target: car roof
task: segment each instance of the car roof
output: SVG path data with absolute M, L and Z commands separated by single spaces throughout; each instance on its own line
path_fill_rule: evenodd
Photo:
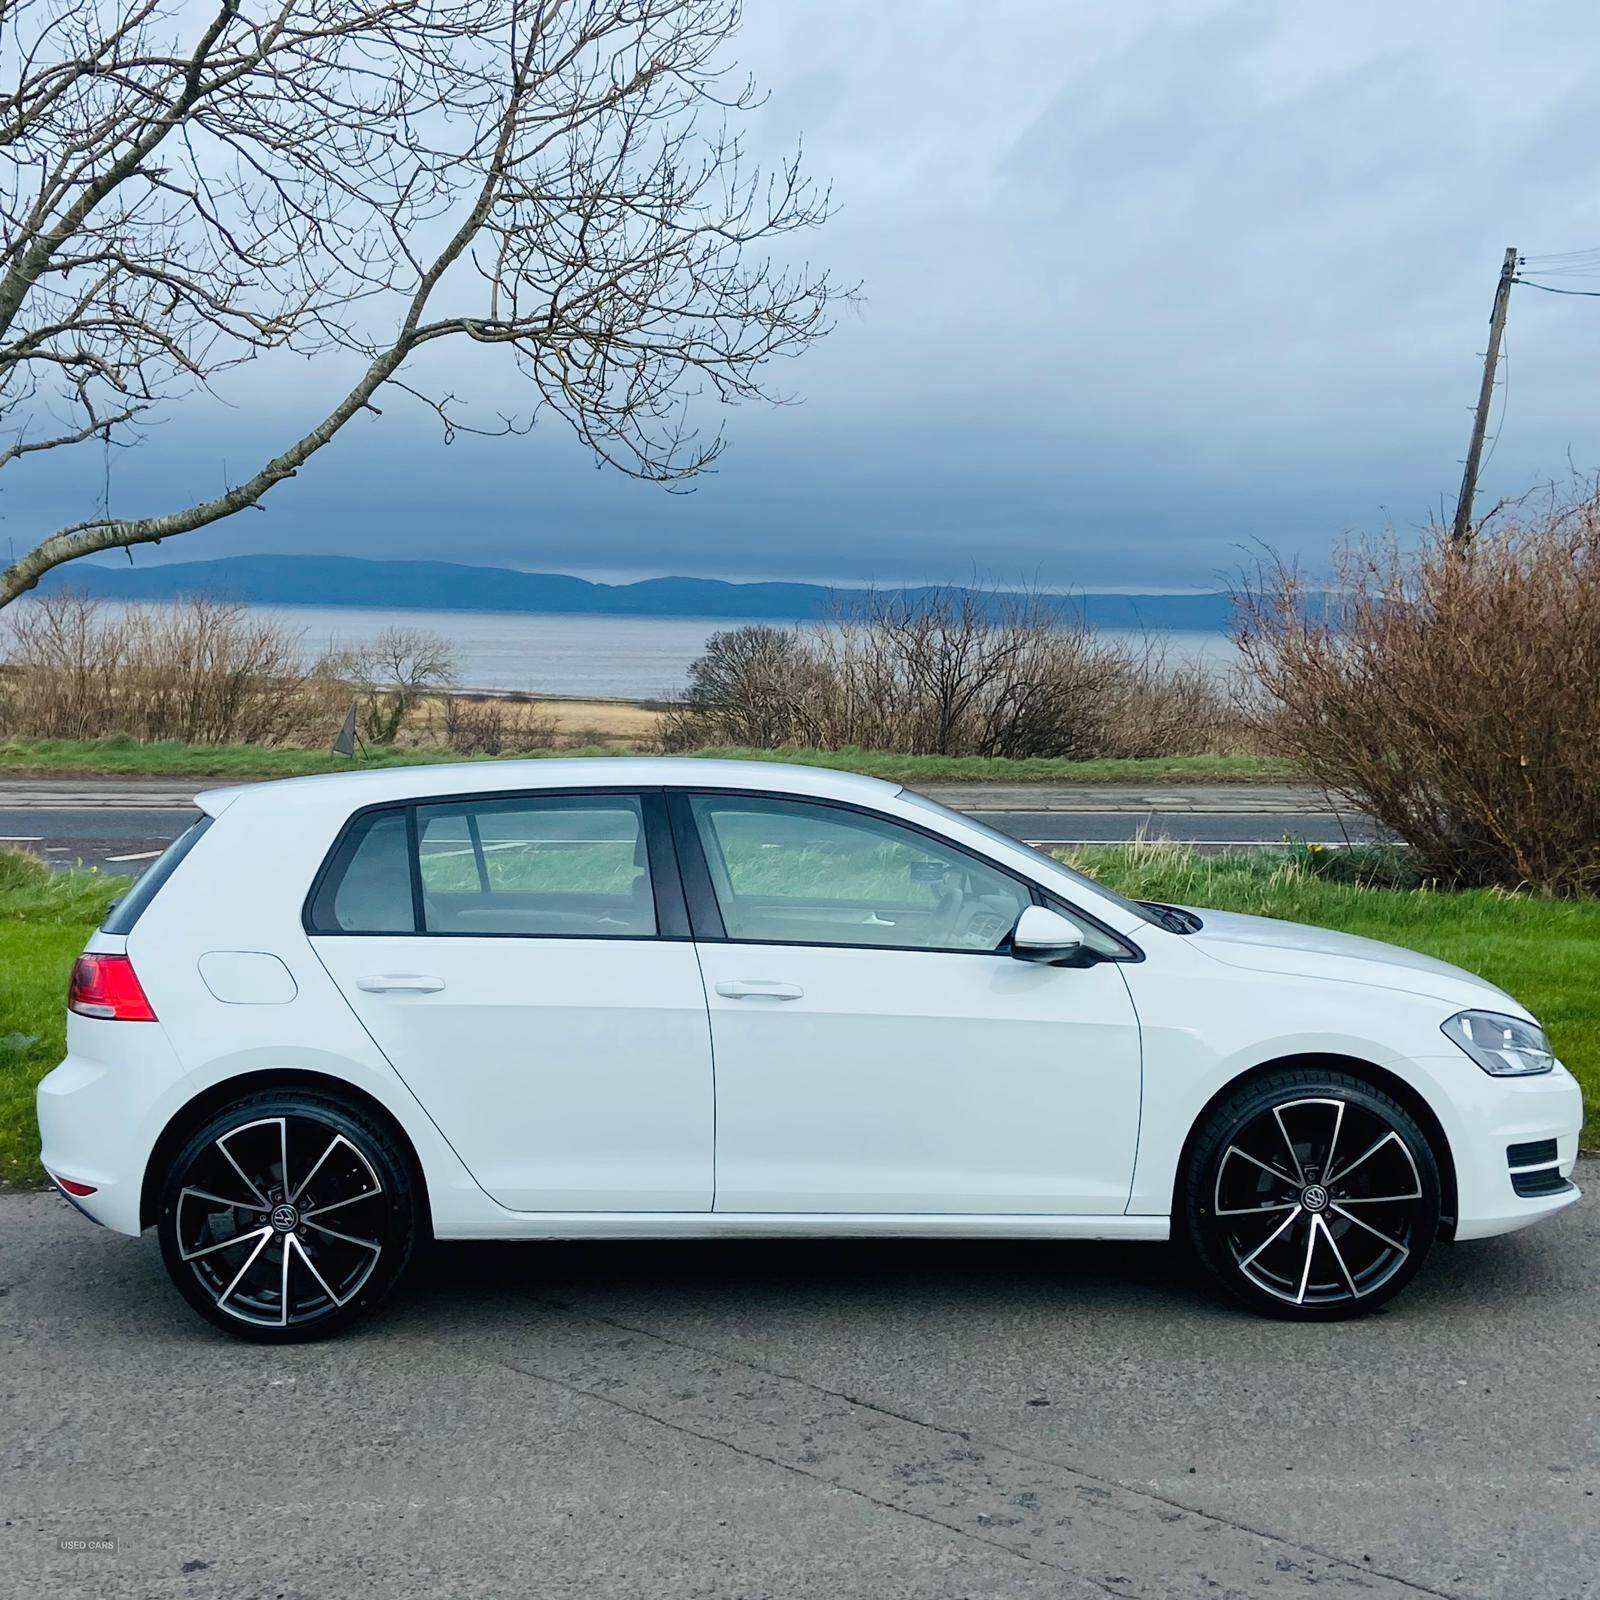
M 438 796 L 589 788 L 668 787 L 733 788 L 878 803 L 901 792 L 899 785 L 845 771 L 779 762 L 658 756 L 492 760 L 395 767 L 285 779 L 204 791 L 195 797 L 200 809 L 213 817 L 237 804 L 348 812 L 371 805 Z

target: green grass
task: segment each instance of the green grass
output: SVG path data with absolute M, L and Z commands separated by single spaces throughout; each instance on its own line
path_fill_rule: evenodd
M 252 780 L 414 764 L 457 758 L 436 751 L 386 749 L 355 760 L 327 752 L 265 745 L 205 746 L 173 741 L 140 742 L 127 736 L 84 740 L 55 740 L 16 738 L 0 741 L 0 774 L 47 776 L 126 776 Z
M 1556 1050 L 1584 1086 L 1588 1111 L 1585 1148 L 1600 1148 L 1600 988 L 1594 981 L 1595 950 L 1600 947 L 1600 901 L 1566 902 L 1487 891 L 1440 891 L 1410 883 L 1403 858 L 1382 852 L 1337 852 L 1308 847 L 1288 852 L 1206 856 L 1166 843 L 1084 849 L 1066 858 L 1131 896 L 1306 921 L 1408 946 L 1476 971 L 1516 995 L 1544 1021 Z M 39 1182 L 33 1088 L 63 1053 L 65 987 L 71 961 L 126 880 L 86 871 L 52 874 L 30 856 L 0 848 L 0 1183 Z
M 1213 783 L 1294 782 L 1298 774 L 1292 763 L 1278 758 L 1238 755 L 1206 755 L 1086 760 L 906 755 L 850 748 L 839 751 L 796 749 L 763 750 L 733 747 L 692 751 L 696 757 L 791 762 L 861 773 L 908 785 L 975 782 L 1020 783 Z
M 0 1184 L 31 1184 L 41 1181 L 33 1093 L 38 1080 L 60 1060 L 64 1050 L 66 981 L 73 960 L 104 913 L 105 907 L 130 881 L 90 871 L 54 874 L 25 853 L 0 848 Z
M 1153 842 L 1061 852 L 1064 860 L 1132 897 L 1274 917 L 1329 927 L 1415 949 L 1473 971 L 1518 997 L 1544 1024 L 1556 1052 L 1583 1085 L 1586 1105 L 1584 1148 L 1600 1148 L 1600 987 L 1595 981 L 1596 953 L 1600 948 L 1600 900 L 1560 901 L 1490 890 L 1440 890 L 1409 882 L 1403 857 L 1380 851 L 1344 852 L 1309 846 L 1289 851 L 1207 856 L 1167 843 Z
M 463 759 L 435 748 L 378 749 L 353 760 L 324 751 L 260 745 L 208 746 L 118 737 L 88 740 L 0 739 L 0 774 L 40 776 L 131 776 L 242 781 Z M 1285 760 L 1253 756 L 1182 756 L 1119 760 L 1010 759 L 975 757 L 908 756 L 853 749 L 834 752 L 801 749 L 761 750 L 733 747 L 692 752 L 699 757 L 792 762 L 855 771 L 911 785 L 947 782 L 1169 783 L 1292 782 L 1296 770 Z M 641 753 L 625 747 L 592 747 L 528 755 L 607 756 Z

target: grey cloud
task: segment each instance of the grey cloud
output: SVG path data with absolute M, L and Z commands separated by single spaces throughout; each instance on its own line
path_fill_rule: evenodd
M 1600 245 L 1600 188 L 1593 157 L 1600 116 L 1600 16 L 1582 0 L 1305 6 L 1118 0 L 1072 3 L 751 0 L 739 61 L 773 90 L 751 142 L 768 159 L 803 132 L 812 168 L 833 178 L 841 213 L 806 249 L 865 287 L 829 342 L 780 374 L 802 405 L 731 413 L 722 469 L 684 498 L 594 472 L 575 441 L 552 425 L 525 441 L 440 443 L 426 419 L 395 399 L 254 514 L 140 560 L 271 548 L 439 556 L 549 568 L 869 578 L 966 576 L 1171 587 L 1210 583 L 1255 538 L 1316 558 L 1345 527 L 1414 522 L 1455 489 L 1492 284 L 1505 243 L 1540 252 Z M 1509 405 L 1486 485 L 1492 495 L 1600 458 L 1595 406 L 1600 304 L 1518 290 L 1512 308 Z M 309 401 L 304 368 L 267 369 L 229 391 L 235 412 L 172 424 L 113 466 L 114 505 L 144 510 L 175 486 L 207 489 L 281 437 Z M 99 461 L 86 458 L 0 500 L 0 538 L 81 513 L 98 484 Z M 518 400 L 506 375 L 470 351 L 448 375 L 490 411 Z

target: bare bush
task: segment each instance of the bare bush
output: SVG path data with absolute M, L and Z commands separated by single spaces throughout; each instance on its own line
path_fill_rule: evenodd
M 1329 591 L 1313 590 L 1295 570 L 1270 562 L 1241 587 L 1237 640 L 1270 712 L 1259 721 L 1263 739 L 1300 762 L 1315 780 L 1346 795 L 1413 846 L 1426 873 L 1454 883 L 1524 886 L 1562 895 L 1600 891 L 1600 497 L 1588 488 L 1575 496 L 1519 509 L 1467 545 L 1452 544 L 1444 527 L 1433 527 L 1413 554 L 1388 541 L 1351 543 L 1339 552 Z
M 1078 757 L 1188 753 L 1217 749 L 1234 730 L 1223 686 L 1202 668 L 1170 668 L 1157 644 L 1113 640 L 1059 616 L 1046 598 L 961 589 L 911 597 L 870 594 L 831 625 L 807 629 L 755 626 L 714 635 L 691 670 L 689 690 L 667 717 L 665 741 L 671 749 L 724 744 L 765 747 L 866 748 L 904 753 L 1013 757 Z
M 114 607 L 70 592 L 45 596 L 9 611 L 0 665 L 0 730 L 12 735 L 77 739 L 125 734 L 142 740 L 173 739 L 200 744 L 321 742 L 335 716 L 338 689 L 302 663 L 299 632 L 240 604 L 197 598 L 170 605 Z
M 712 634 L 702 655 L 691 665 L 688 688 L 681 701 L 664 712 L 661 738 L 668 750 L 723 745 L 771 748 L 795 742 L 811 683 L 824 669 L 810 647 L 810 641 L 795 630 L 755 625 Z
M 444 696 L 438 727 L 439 736 L 446 747 L 460 754 L 495 756 L 503 754 L 553 749 L 556 743 L 557 719 L 527 703 L 497 698 L 451 695 Z
M 1121 669 L 1104 676 L 1105 710 L 1100 754 L 1137 758 L 1184 754 L 1253 751 L 1260 747 L 1254 728 L 1235 703 L 1234 683 L 1209 666 L 1192 663 L 1173 663 L 1160 636 L 1149 637 L 1124 650 Z

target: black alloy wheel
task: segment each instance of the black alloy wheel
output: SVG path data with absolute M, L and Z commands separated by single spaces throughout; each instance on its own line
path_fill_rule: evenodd
M 409 1166 L 388 1133 L 348 1106 L 321 1096 L 289 1092 L 254 1096 L 212 1118 L 191 1137 L 168 1170 L 157 1225 L 165 1264 L 178 1289 L 207 1320 L 241 1337 L 272 1342 L 292 1342 L 326 1334 L 370 1310 L 396 1282 L 409 1260 L 417 1230 L 416 1185 Z
M 1342 1073 L 1288 1070 L 1251 1083 L 1213 1110 L 1196 1141 L 1183 1184 L 1188 1237 L 1205 1268 L 1229 1291 L 1259 1312 L 1304 1320 L 1329 1320 L 1363 1314 L 1391 1299 L 1419 1268 L 1439 1229 L 1440 1187 L 1437 1159 L 1415 1120 L 1396 1100 L 1362 1080 Z

